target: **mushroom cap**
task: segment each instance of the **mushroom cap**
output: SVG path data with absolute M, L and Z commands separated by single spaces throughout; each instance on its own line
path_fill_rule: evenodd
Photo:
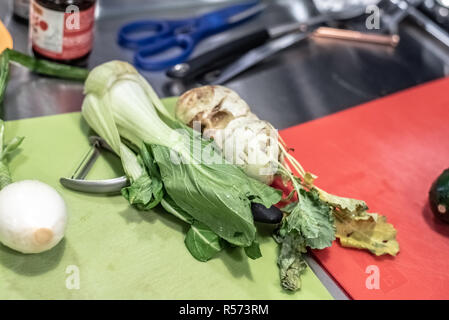
M 234 91 L 228 88 L 221 86 L 214 86 L 210 85 L 189 90 L 182 95 L 178 100 L 176 107 L 176 117 L 185 124 L 192 126 L 194 121 L 200 121 L 202 129 L 220 129 L 225 127 L 232 119 L 246 115 L 250 113 L 250 109 L 247 103 Z
M 194 129 L 203 133 L 203 137 L 207 139 L 213 138 L 218 147 L 222 150 L 225 157 L 228 161 L 241 167 L 249 176 L 267 184 L 271 184 L 277 169 L 277 162 L 283 159 L 278 144 L 278 132 L 267 122 L 259 119 L 256 115 L 252 113 L 247 103 L 234 91 L 222 86 L 204 86 L 187 91 L 179 98 L 176 108 L 176 117 L 181 121 Z M 200 122 L 199 127 L 195 121 Z

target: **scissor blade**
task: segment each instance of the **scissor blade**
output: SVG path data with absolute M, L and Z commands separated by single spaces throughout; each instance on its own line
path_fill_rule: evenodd
M 293 34 L 290 34 L 271 41 L 266 44 L 251 50 L 222 71 L 219 77 L 212 81 L 211 84 L 218 85 L 222 84 L 233 78 L 237 75 L 267 58 L 282 50 L 287 48 L 307 38 L 310 33 L 297 33 Z
M 267 5 L 262 3 L 257 5 L 256 5 L 234 15 L 228 18 L 228 23 L 232 24 L 240 22 L 249 18 L 259 13 L 264 10 L 267 6 Z

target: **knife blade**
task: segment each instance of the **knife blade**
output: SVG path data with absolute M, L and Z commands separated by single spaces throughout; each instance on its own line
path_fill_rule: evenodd
M 237 60 L 225 68 L 218 77 L 208 84 L 218 85 L 222 84 L 233 78 L 242 72 L 259 63 L 269 57 L 287 48 L 308 38 L 310 31 L 305 33 L 299 33 L 289 34 L 269 42 L 261 46 L 251 50 L 242 56 Z

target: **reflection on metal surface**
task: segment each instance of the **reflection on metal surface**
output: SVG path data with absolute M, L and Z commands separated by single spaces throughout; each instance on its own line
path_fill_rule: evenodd
M 313 5 L 311 1 L 298 1 L 284 0 L 280 2 L 282 5 L 284 7 L 289 11 L 293 19 L 297 21 L 304 21 L 309 18 L 312 13 L 313 16 L 314 12 L 311 13 L 311 9 Z
M 375 46 L 324 39 L 309 41 L 282 52 L 240 75 L 226 84 L 240 94 L 263 119 L 268 119 L 277 127 L 281 129 L 315 118 L 445 75 L 445 69 L 449 64 L 449 51 L 417 29 L 406 24 L 401 29 L 401 42 L 394 52 L 386 48 L 379 48 Z M 203 12 L 223 5 L 223 1 L 211 2 L 203 7 L 178 10 L 144 10 L 140 13 L 128 14 L 127 10 L 135 10 L 136 6 L 130 3 L 145 3 L 144 7 L 157 2 L 145 0 L 129 0 L 130 5 L 123 7 L 121 0 L 99 1 L 104 13 L 96 25 L 96 35 L 94 49 L 89 59 L 90 68 L 107 61 L 117 59 L 132 62 L 132 52 L 119 47 L 116 42 L 117 30 L 123 23 L 141 18 L 177 18 Z M 57 99 L 48 97 L 46 107 L 33 95 L 39 95 L 39 91 L 29 90 L 27 82 L 38 78 L 17 66 L 13 71 L 5 102 L 7 119 L 44 115 L 61 112 L 66 110 L 75 111 L 81 108 L 82 94 L 81 83 L 64 83 L 67 96 L 63 105 L 58 105 Z M 243 27 L 215 35 L 199 45 L 195 51 L 194 56 L 205 52 L 226 42 L 264 27 L 291 22 L 305 22 L 295 17 L 287 3 L 295 2 L 307 4 L 312 1 L 290 0 L 268 1 L 269 6 L 264 13 Z M 28 52 L 27 43 L 27 26 L 19 23 L 12 19 L 9 28 L 15 40 L 15 47 L 22 52 Z M 168 79 L 163 72 L 143 72 L 144 77 L 149 80 L 157 92 L 162 96 L 170 95 L 166 90 Z M 45 85 L 39 84 L 45 95 L 50 95 L 52 85 L 58 86 L 59 81 L 47 78 Z M 8 16 L 8 2 L 0 1 L 0 15 Z M 317 14 L 316 10 L 304 4 L 304 16 L 309 17 Z M 182 89 L 195 84 L 188 84 L 188 86 L 175 86 L 180 94 Z M 120 11 L 121 15 L 114 16 L 107 13 Z M 169 2 L 173 9 L 173 3 L 187 3 L 173 0 Z M 344 79 L 344 87 L 336 79 Z M 276 108 L 282 104 L 282 113 Z M 349 90 L 350 87 L 357 87 L 356 91 Z M 18 90 L 23 85 L 27 90 Z M 17 97 L 19 91 L 21 96 Z
M 273 40 L 268 43 L 250 51 L 226 68 L 223 71 L 217 79 L 213 80 L 211 84 L 223 84 L 250 67 L 258 64 L 258 63 L 280 51 L 285 49 L 307 38 L 309 33 L 297 33 L 293 34 L 286 35 L 278 39 Z
M 323 13 L 315 15 L 303 21 L 299 22 L 283 24 L 277 25 L 269 28 L 269 32 L 271 37 L 277 37 L 291 32 L 300 31 L 305 32 L 321 24 L 341 20 L 345 20 L 355 18 L 360 16 L 365 13 L 365 7 L 356 7 L 354 6 L 347 10 L 342 11 L 330 12 Z
M 126 5 L 123 7 L 123 0 L 101 0 L 97 13 L 99 19 L 107 19 L 121 17 L 125 15 L 129 16 L 142 14 L 143 12 L 148 13 L 155 13 L 184 10 L 189 10 L 195 12 L 199 8 L 205 8 L 213 6 L 223 6 L 243 2 L 240 0 L 169 0 L 171 1 L 163 0 L 126 0 Z
M 378 4 L 380 0 L 313 0 L 314 4 L 321 13 L 326 12 L 337 12 L 346 10 L 350 7 L 355 6 L 362 6 L 366 8 L 368 5 Z
M 4 102 L 5 109 L 4 112 L 4 117 L 9 120 L 56 114 L 79 111 L 82 101 L 83 84 L 81 83 L 45 77 L 38 77 L 29 73 L 25 68 L 12 66 L 10 76 L 11 80 L 8 86 L 6 98 Z
M 227 85 L 238 92 L 254 109 L 264 119 L 268 119 L 280 129 L 337 111 L 444 75 L 449 55 L 446 49 L 415 28 L 411 28 L 405 24 L 401 31 L 401 42 L 394 52 L 384 48 L 373 48 L 373 46 L 323 39 L 305 42 L 300 46 L 294 46 L 233 79 Z M 203 12 L 223 5 L 223 1 L 211 2 L 200 10 L 194 8 L 179 10 L 144 10 L 140 13 L 128 14 L 127 10 L 135 10 L 136 6 L 130 3 L 145 3 L 144 7 L 154 3 L 162 3 L 167 1 L 130 0 L 127 6 L 120 6 L 123 2 L 119 0 L 100 1 L 103 14 L 97 24 L 94 49 L 89 59 L 89 68 L 113 59 L 119 59 L 132 62 L 132 52 L 119 47 L 116 42 L 116 34 L 119 26 L 128 21 L 140 18 L 181 17 Z M 65 83 L 65 90 L 68 95 L 63 105 L 57 105 L 57 99 L 48 97 L 46 107 L 36 97 L 40 91 L 29 90 L 27 82 L 37 78 L 18 66 L 13 71 L 5 102 L 7 118 L 12 119 L 58 113 L 67 110 L 74 111 L 80 109 L 82 97 L 81 85 L 77 83 Z M 292 0 L 269 1 L 269 6 L 265 12 L 244 27 L 213 36 L 199 46 L 193 55 L 198 55 L 223 43 L 267 26 L 298 21 L 286 3 L 296 2 L 306 4 L 310 1 Z M 22 52 L 27 52 L 27 27 L 12 20 L 9 27 L 15 41 L 15 47 Z M 163 96 L 169 95 L 164 89 L 169 79 L 161 72 L 144 72 L 143 74 L 151 83 L 157 92 Z M 58 86 L 59 81 L 47 78 L 45 84 L 39 84 L 45 95 L 50 94 L 52 85 Z M 0 5 L 0 14 L 9 17 L 7 8 L 8 4 L 2 1 Z M 317 14 L 310 6 L 304 5 L 304 17 Z M 172 8 L 175 3 L 181 7 L 187 2 L 174 0 L 169 2 Z M 363 95 L 348 90 L 352 85 L 363 91 Z M 348 85 L 342 86 L 334 78 L 343 78 Z M 121 15 L 114 16 L 107 13 L 121 11 Z M 277 105 L 282 105 L 282 112 L 277 111 Z M 177 86 L 179 94 L 183 86 Z M 23 85 L 27 90 L 18 90 Z
M 266 9 L 267 5 L 262 3 L 255 6 L 254 7 L 239 14 L 232 16 L 228 19 L 228 23 L 234 23 L 245 20 L 258 13 Z

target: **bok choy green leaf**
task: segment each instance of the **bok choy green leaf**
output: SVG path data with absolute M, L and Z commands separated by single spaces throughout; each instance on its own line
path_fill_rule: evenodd
M 183 210 L 182 210 L 167 194 L 161 202 L 162 207 L 168 212 L 185 222 L 191 225 L 185 239 L 185 244 L 188 250 L 192 255 L 196 259 L 203 262 L 210 260 L 219 252 L 224 248 L 225 242 L 216 234 L 205 225 L 200 222 L 196 221 L 187 213 Z
M 197 260 L 205 262 L 209 260 L 219 252 L 223 249 L 223 243 L 224 241 L 206 226 L 200 222 L 195 221 L 191 226 L 186 236 L 185 242 L 186 246 L 189 251 Z

